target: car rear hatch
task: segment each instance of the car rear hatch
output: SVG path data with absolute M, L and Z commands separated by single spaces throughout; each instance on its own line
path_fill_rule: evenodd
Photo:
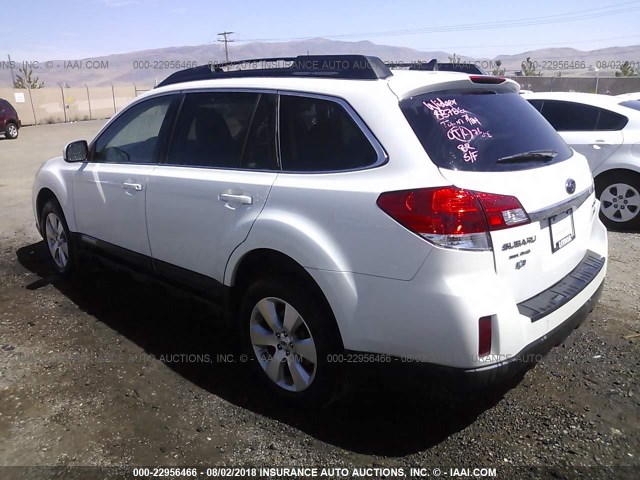
M 542 116 L 511 87 L 505 88 L 504 79 L 472 76 L 465 80 L 447 84 L 447 89 L 417 93 L 403 99 L 399 105 L 431 160 L 439 167 L 444 178 L 462 192 L 469 192 L 481 205 L 488 229 L 486 247 L 493 251 L 496 272 L 508 285 L 515 301 L 519 303 L 554 285 L 573 270 L 586 256 L 593 223 L 596 219 L 596 205 L 591 174 L 585 158 L 571 150 Z

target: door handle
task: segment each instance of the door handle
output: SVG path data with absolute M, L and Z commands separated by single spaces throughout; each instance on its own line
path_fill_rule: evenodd
M 124 182 L 122 185 L 123 189 L 132 189 L 136 191 L 142 191 L 143 188 L 141 184 L 137 183 Z
M 240 194 L 231 194 L 223 193 L 219 195 L 219 199 L 224 202 L 238 202 L 244 205 L 250 205 L 253 203 L 253 199 L 251 196 Z

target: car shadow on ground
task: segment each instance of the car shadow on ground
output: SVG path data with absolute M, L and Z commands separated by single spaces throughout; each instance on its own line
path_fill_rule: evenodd
M 215 361 L 208 363 L 195 361 L 165 362 L 167 366 L 195 385 L 236 405 L 262 415 L 290 425 L 322 441 L 357 453 L 390 456 L 403 456 L 430 448 L 471 424 L 483 412 L 497 404 L 507 390 L 516 384 L 518 380 L 481 393 L 461 395 L 442 395 L 427 387 L 423 378 L 395 380 L 387 376 L 358 381 L 344 398 L 326 409 L 311 414 L 285 407 L 269 395 L 261 384 L 255 381 L 244 364 Z M 24 287 L 35 290 L 50 284 L 85 312 L 127 338 L 156 358 L 178 354 L 207 355 L 214 359 L 237 353 L 236 345 L 213 309 L 192 298 L 167 294 L 166 288 L 153 284 L 149 285 L 134 279 L 130 275 L 96 266 L 76 279 L 63 279 L 51 268 L 44 241 L 17 249 L 17 259 L 22 266 L 41 278 Z

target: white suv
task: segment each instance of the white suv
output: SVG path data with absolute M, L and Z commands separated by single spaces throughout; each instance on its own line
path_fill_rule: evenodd
M 340 387 L 347 364 L 418 362 L 424 369 L 486 384 L 512 374 L 564 339 L 592 308 L 602 288 L 607 264 L 607 231 L 599 220 L 592 178 L 585 157 L 572 151 L 538 112 L 519 95 L 517 83 L 501 78 L 444 72 L 392 71 L 377 58 L 357 56 L 308 56 L 261 64 L 250 70 L 200 67 L 175 73 L 154 90 L 140 97 L 108 122 L 89 145 L 84 140 L 68 144 L 62 157 L 49 160 L 36 175 L 33 197 L 35 217 L 57 270 L 64 275 L 79 267 L 84 254 L 98 255 L 221 302 L 257 373 L 280 397 L 298 404 L 326 403 Z

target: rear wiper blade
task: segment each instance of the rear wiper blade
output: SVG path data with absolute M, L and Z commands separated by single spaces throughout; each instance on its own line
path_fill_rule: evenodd
M 502 157 L 497 160 L 498 163 L 509 162 L 513 162 L 531 160 L 535 160 L 548 161 L 554 158 L 558 153 L 558 152 L 551 150 L 538 150 L 532 151 L 524 152 L 513 155 Z

